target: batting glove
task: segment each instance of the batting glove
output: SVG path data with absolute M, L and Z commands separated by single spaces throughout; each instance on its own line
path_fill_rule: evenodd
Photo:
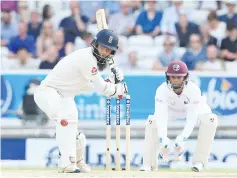
M 115 67 L 112 69 L 111 70 L 114 75 L 115 79 L 114 78 L 115 84 L 122 82 L 124 79 L 124 75 L 122 71 L 122 70 L 117 67 Z
M 125 82 L 121 82 L 121 83 L 116 84 L 116 91 L 114 95 L 116 97 L 122 98 L 122 97 L 127 95 L 128 93 L 128 88 L 126 83 Z

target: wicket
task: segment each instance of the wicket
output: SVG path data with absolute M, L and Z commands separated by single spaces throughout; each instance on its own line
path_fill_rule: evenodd
M 111 98 L 107 98 L 106 101 L 106 171 L 111 170 L 110 164 L 111 164 L 110 142 L 111 138 Z M 121 154 L 120 151 L 120 135 L 121 137 L 120 128 L 120 104 L 120 99 L 118 98 L 116 98 L 116 162 L 115 160 L 116 166 L 116 170 L 119 171 L 121 170 L 120 161 Z M 126 170 L 129 171 L 130 171 L 130 95 L 126 95 L 126 140 Z

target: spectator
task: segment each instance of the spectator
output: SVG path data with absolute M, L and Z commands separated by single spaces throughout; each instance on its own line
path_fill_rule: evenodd
M 29 13 L 28 1 L 19 1 L 17 2 L 18 8 L 18 19 L 19 17 L 18 21 L 24 21 L 26 23 L 30 22 L 29 21 L 30 14 Z
M 141 0 L 137 0 L 135 1 L 130 1 L 131 6 L 132 10 L 132 13 L 135 19 L 137 19 L 138 15 L 140 14 L 142 9 L 143 9 L 142 5 Z
M 89 47 L 93 39 L 93 38 L 92 34 L 88 32 L 89 33 L 85 33 L 82 37 L 82 38 L 84 41 L 87 47 Z
M 195 24 L 191 22 L 189 22 L 185 14 L 183 13 L 182 12 L 179 16 L 179 19 L 177 23 L 175 23 L 176 32 L 179 40 L 179 46 L 182 47 L 187 47 L 188 45 L 188 41 L 191 34 L 196 33 L 200 33 L 199 30 L 198 25 Z
M 93 39 L 93 37 L 91 33 L 89 32 L 85 32 L 82 37 L 81 39 L 81 37 L 77 37 L 75 40 L 75 49 L 80 49 L 84 48 L 89 47 Z
M 185 62 L 189 70 L 194 70 L 196 68 L 196 64 L 199 62 L 205 61 L 207 57 L 206 56 L 206 52 L 204 47 L 202 47 L 202 43 L 200 35 L 196 34 L 192 34 L 190 37 L 189 41 L 190 45 L 190 49 L 186 52 L 184 54 L 182 58 L 182 61 Z
M 218 54 L 218 50 L 216 46 L 214 45 L 209 45 L 207 48 L 207 60 L 209 60 L 203 63 L 198 63 L 196 69 L 198 70 L 215 71 L 220 71 L 224 70 L 224 66 L 222 61 L 221 60 L 217 58 Z
M 231 22 L 230 21 L 227 25 L 227 28 L 228 34 L 227 38 L 223 39 L 221 45 L 221 58 L 222 58 L 226 61 L 232 61 L 237 60 L 237 25 Z
M 58 29 L 60 19 L 55 16 L 54 15 L 52 7 L 50 5 L 46 4 L 43 8 L 42 14 L 42 18 L 43 22 L 47 20 L 51 21 L 51 22 L 53 26 L 54 30 Z
M 167 34 L 174 35 L 176 32 L 175 27 L 175 23 L 178 22 L 179 14 L 180 11 L 183 10 L 183 1 L 172 1 L 172 6 L 164 10 L 164 13 L 161 22 L 161 31 L 163 34 Z
M 1 29 L 1 46 L 7 46 L 9 42 L 10 39 L 18 34 L 18 28 L 16 23 L 12 21 L 11 17 L 11 13 L 10 10 L 5 10 L 2 12 Z
M 199 0 L 198 3 L 198 9 L 205 9 L 210 11 L 211 10 L 217 10 L 218 8 L 218 2 L 217 1 L 213 1 Z
M 136 51 L 130 51 L 128 54 L 127 60 L 126 62 L 122 62 L 120 65 L 119 63 L 119 67 L 122 67 L 120 68 L 126 71 L 134 70 L 139 69 L 138 62 L 138 55 Z
M 53 39 L 53 35 L 54 33 L 52 23 L 48 20 L 47 20 L 43 22 L 43 24 L 40 36 L 37 39 L 37 45 L 36 43 L 37 49 L 37 56 L 42 60 L 46 60 L 44 59 L 48 58 L 46 51 L 53 43 L 54 42 Z
M 8 43 L 9 55 L 8 55 L 11 59 L 11 57 L 15 57 L 17 52 L 20 48 L 26 48 L 28 52 L 29 52 L 31 56 L 35 56 L 35 41 L 33 37 L 27 34 L 27 24 L 25 22 L 21 21 L 20 23 L 19 21 L 18 27 L 19 35 L 14 37 L 10 40 L 9 45 Z
M 169 8 L 171 6 L 172 2 L 170 1 L 157 1 L 157 3 L 156 8 L 161 11 L 163 11 L 165 9 Z
M 5 12 L 3 11 L 8 10 L 12 11 L 17 12 L 18 8 L 17 10 L 17 3 L 19 2 L 15 1 L 1 0 L 0 4 L 1 10 L 1 12 Z
M 25 70 L 29 69 L 34 70 L 32 69 L 37 69 L 39 65 L 39 60 L 36 60 L 31 58 L 29 53 L 28 53 L 27 49 L 23 48 L 19 48 L 17 52 L 16 57 L 17 59 L 15 60 L 5 61 L 9 63 L 8 65 L 8 69 L 21 70 Z
M 129 53 L 125 52 L 125 47 L 124 45 L 120 40 L 118 46 L 119 46 L 117 52 L 116 50 L 116 55 L 114 57 L 114 61 L 116 61 L 116 65 L 117 65 L 122 68 L 128 68 L 130 67 L 127 67 L 131 65 L 128 65 L 129 59 L 129 57 L 130 53 L 133 53 L 131 52 L 127 52 Z M 131 51 L 130 49 L 129 51 Z
M 210 35 L 210 28 L 208 24 L 207 23 L 203 23 L 202 25 L 201 23 L 200 32 L 201 30 L 201 35 L 204 47 L 207 47 L 209 45 L 216 45 L 217 47 L 217 39 L 214 37 Z
M 79 3 L 76 1 L 70 1 L 71 16 L 65 18 L 61 21 L 59 26 L 63 28 L 65 33 L 65 40 L 66 42 L 70 42 L 74 43 L 76 37 L 79 36 L 81 37 L 84 31 L 85 33 L 86 29 L 87 23 L 89 21 L 88 18 L 80 13 Z
M 237 20 L 236 5 L 236 0 L 226 0 L 225 3 L 226 1 L 227 10 L 228 10 L 227 14 L 226 14 L 219 16 L 219 20 L 224 22 L 227 23 L 231 22 L 237 24 Z
M 137 64 L 138 60 L 137 52 L 132 51 L 132 53 L 131 51 L 128 55 L 129 63 L 127 67 L 127 69 L 138 69 L 139 68 Z
M 49 4 L 45 4 L 47 5 L 44 5 L 42 13 L 42 19 L 43 21 L 50 20 L 51 19 L 53 14 L 51 6 Z
M 40 20 L 40 16 L 38 12 L 34 11 L 32 12 L 31 13 L 31 19 L 29 23 L 28 24 L 28 35 L 29 35 L 33 36 L 35 41 L 36 41 L 38 36 L 39 36 L 42 24 L 41 24 Z
M 181 56 L 176 52 L 175 47 L 175 41 L 169 38 L 168 38 L 166 39 L 165 39 L 163 44 L 164 48 L 164 50 L 158 55 L 158 59 L 154 61 L 153 68 L 153 70 L 165 69 L 171 62 L 177 59 L 180 59 Z
M 54 41 L 55 47 L 56 47 L 58 52 L 58 56 L 60 59 L 72 52 L 74 50 L 74 46 L 71 42 L 67 42 L 65 43 L 64 33 L 63 30 L 57 30 L 54 34 Z
M 95 15 L 97 10 L 101 8 L 105 8 L 103 6 L 103 1 L 80 1 L 80 9 L 82 14 L 86 16 L 89 20 L 89 21 L 93 23 L 95 22 L 96 24 L 96 20 Z
M 27 125 L 27 123 L 31 123 L 31 127 L 33 123 L 38 126 L 41 125 L 45 125 L 49 120 L 49 119 L 45 113 L 39 108 L 35 102 L 34 97 L 34 93 L 37 89 L 41 82 L 38 78 L 30 78 L 30 79 L 25 86 L 22 95 L 23 95 L 22 100 L 22 102 L 18 108 L 16 112 L 17 112 L 17 114 L 21 120 L 23 125 Z
M 119 1 L 80 1 L 80 8 L 81 14 L 85 15 L 89 20 L 90 22 L 95 23 L 96 23 L 96 19 L 95 15 L 97 10 L 102 8 L 105 9 L 105 13 L 109 15 L 120 12 L 120 5 Z
M 135 20 L 133 16 L 130 12 L 131 12 L 130 4 L 129 1 L 121 1 L 120 4 L 121 11 L 117 13 L 111 15 L 109 19 L 109 27 L 115 32 L 119 35 L 129 36 L 130 35 L 133 33 L 135 22 Z
M 135 33 L 138 35 L 145 34 L 153 37 L 157 36 L 160 32 L 160 22 L 162 17 L 162 13 L 157 11 L 156 8 L 156 1 L 152 0 L 153 1 L 146 1 L 147 8 L 148 9 L 142 12 L 141 12 L 137 19 L 135 27 Z
M 218 46 L 220 46 L 221 41 L 226 35 L 226 24 L 224 22 L 220 22 L 217 18 L 216 12 L 212 11 L 208 16 L 208 22 L 210 29 L 210 34 L 216 38 L 217 38 L 218 43 L 217 41 Z
M 56 64 L 57 64 L 59 60 L 58 51 L 55 45 L 51 45 L 47 50 L 48 55 L 47 53 L 48 58 L 44 61 L 41 61 L 39 68 L 40 69 L 53 69 Z
M 120 3 L 117 1 L 103 1 L 103 6 L 106 10 L 107 8 L 107 11 L 109 15 L 120 12 Z

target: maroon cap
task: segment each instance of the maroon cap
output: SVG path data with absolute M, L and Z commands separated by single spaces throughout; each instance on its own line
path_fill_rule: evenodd
M 180 61 L 174 61 L 170 63 L 167 70 L 167 75 L 170 76 L 186 76 L 188 74 L 188 70 L 187 66 L 184 62 Z

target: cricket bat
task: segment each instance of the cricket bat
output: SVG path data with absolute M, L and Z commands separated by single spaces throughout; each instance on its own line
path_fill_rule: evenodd
M 108 25 L 107 25 L 105 13 L 104 9 L 98 9 L 100 10 L 96 11 L 96 19 L 98 31 L 100 31 L 104 29 L 108 29 Z

